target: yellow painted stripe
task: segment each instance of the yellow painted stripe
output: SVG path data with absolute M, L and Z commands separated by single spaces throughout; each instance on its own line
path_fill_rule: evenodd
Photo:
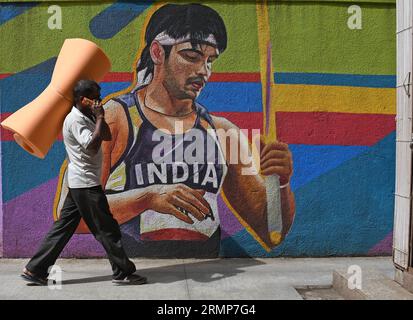
M 63 182 L 64 175 L 68 165 L 68 161 L 66 158 L 63 162 L 59 172 L 59 176 L 56 193 L 55 194 L 53 206 L 53 217 L 54 221 L 58 220 L 59 218 L 57 211 L 61 195 Z
M 105 189 L 108 190 L 117 190 L 118 186 L 120 188 L 124 188 L 126 183 L 126 173 L 125 164 L 123 161 L 112 173 L 109 177 L 106 184 Z
M 269 115 L 266 111 L 266 96 L 271 93 L 267 91 L 267 64 L 268 60 L 267 53 L 267 47 L 271 40 L 269 18 L 267 0 L 257 0 L 256 4 L 258 37 L 260 65 L 260 75 L 262 91 L 263 124 L 264 132 L 267 132 L 266 123 L 267 116 L 269 120 L 268 136 L 264 138 L 268 141 L 276 141 L 276 125 L 275 112 L 273 101 L 271 101 L 271 105 Z M 271 79 L 269 79 L 271 83 L 271 89 L 273 89 L 273 79 L 272 75 L 274 74 L 272 63 L 270 60 L 271 68 Z
M 380 114 L 396 114 L 396 90 L 392 88 L 377 88 L 351 87 L 331 86 L 276 84 L 272 96 L 272 103 L 275 107 L 276 111 L 291 112 L 332 112 L 349 113 Z
M 270 115 L 265 115 L 265 104 L 267 92 L 266 91 L 266 72 L 265 72 L 267 64 L 266 60 L 267 56 L 267 44 L 270 39 L 269 28 L 268 14 L 267 5 L 265 0 L 257 0 L 256 7 L 257 16 L 258 32 L 259 47 L 260 65 L 261 71 L 260 76 L 261 76 L 263 109 L 264 117 L 264 127 L 265 125 L 265 117 Z M 228 200 L 224 192 L 221 190 L 221 196 L 228 209 L 231 211 L 241 224 L 251 235 L 268 253 L 271 249 L 261 238 L 254 230 L 239 214 L 232 206 Z M 275 118 L 273 118 L 274 125 L 268 130 L 272 132 L 273 136 L 276 132 L 275 127 Z M 270 112 L 270 114 L 274 114 L 273 117 L 275 117 L 275 112 Z

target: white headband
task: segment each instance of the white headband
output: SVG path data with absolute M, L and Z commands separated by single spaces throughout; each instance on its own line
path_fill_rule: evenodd
M 185 42 L 191 41 L 191 37 L 189 33 L 185 36 L 177 39 L 175 39 L 170 36 L 164 31 L 162 32 L 156 36 L 154 40 L 158 41 L 161 45 L 169 45 L 167 46 L 179 44 Z M 201 40 L 204 42 L 210 43 L 212 45 L 216 47 L 217 43 L 215 38 L 213 34 L 210 34 L 209 36 Z
M 158 41 L 161 45 L 165 45 L 170 46 L 190 41 L 191 40 L 190 33 L 185 36 L 177 39 L 175 39 L 170 36 L 164 31 L 162 32 L 156 36 L 154 40 Z M 152 74 L 150 74 L 145 77 L 145 75 L 147 68 L 145 68 L 138 73 L 137 78 L 138 83 L 137 87 L 150 83 L 152 79 Z M 217 43 L 215 38 L 213 34 L 210 34 L 209 36 L 201 40 L 204 42 L 209 43 L 213 46 L 217 47 Z M 140 62 L 141 61 L 138 61 L 138 66 Z

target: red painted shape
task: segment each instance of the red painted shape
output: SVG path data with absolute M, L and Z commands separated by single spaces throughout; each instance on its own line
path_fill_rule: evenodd
M 247 72 L 241 72 L 237 73 L 213 73 L 210 78 L 208 82 L 259 82 L 261 81 L 259 73 Z M 104 78 L 101 82 L 132 82 L 134 77 L 134 72 L 109 72 Z M 0 75 L 0 79 L 6 78 L 9 76 L 13 75 L 13 73 L 5 73 Z
M 254 129 L 258 129 L 262 131 L 263 125 L 263 116 L 261 112 L 212 112 L 212 114 L 216 116 L 225 118 L 232 122 L 237 126 L 242 129 L 246 129 L 250 131 Z
M 279 140 L 291 144 L 322 145 L 355 145 L 370 146 L 376 143 L 395 130 L 395 115 L 371 114 L 325 113 L 327 112 L 277 112 L 276 116 L 277 122 L 277 135 Z M 258 129 L 262 131 L 262 127 L 263 121 L 261 112 L 214 112 L 213 115 L 223 117 L 231 121 L 240 128 L 248 130 L 250 136 L 253 129 Z M 12 132 L 1 128 L 1 141 L 14 141 Z M 5 119 L 12 113 L 2 113 L 0 116 L 1 121 Z M 62 137 L 60 134 L 57 140 L 62 141 Z
M 324 145 L 357 145 L 370 146 L 376 143 L 395 130 L 395 115 L 371 114 L 328 113 L 328 112 L 276 112 L 277 130 L 277 136 L 279 140 L 291 144 Z M 250 130 L 255 129 L 262 129 L 262 114 L 258 112 L 245 113 L 241 112 L 215 112 L 214 115 L 226 118 L 241 128 Z
M 159 231 L 146 232 L 140 235 L 142 240 L 152 241 L 167 240 L 180 240 L 201 241 L 205 241 L 209 239 L 207 236 L 195 231 L 183 229 L 175 228 L 166 228 L 168 229 L 157 230 Z
M 250 73 L 244 72 L 246 73 L 239 72 L 241 73 L 212 73 L 211 78 L 210 76 L 209 82 L 261 82 L 260 75 L 260 73 Z
M 0 80 L 8 77 L 12 75 L 12 73 L 2 73 L 4 74 L 0 74 Z
M 210 78 L 208 82 L 260 82 L 260 73 L 213 73 Z M 133 73 L 123 72 L 111 72 L 104 77 L 103 82 L 133 82 Z
M 133 80 L 133 73 L 127 72 L 111 72 L 107 74 L 106 74 L 102 82 L 132 82 Z
M 277 112 L 277 135 L 280 140 L 292 144 L 325 145 L 358 145 L 369 146 L 373 145 L 395 130 L 396 125 L 395 120 L 395 115 L 373 114 L 359 114 L 337 113 L 315 112 L 306 113 L 300 112 Z

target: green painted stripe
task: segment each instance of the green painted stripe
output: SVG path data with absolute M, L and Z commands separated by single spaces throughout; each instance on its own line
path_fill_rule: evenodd
M 141 31 L 146 14 L 140 16 L 129 24 L 113 38 L 105 40 L 94 38 L 89 29 L 89 22 L 94 16 L 108 7 L 111 3 L 88 3 L 81 6 L 67 3 L 61 3 L 63 17 L 62 30 L 48 30 L 47 22 L 51 15 L 47 13 L 48 4 L 42 4 L 0 26 L 0 43 L 5 44 L 0 53 L 0 73 L 15 73 L 47 60 L 57 55 L 64 39 L 78 37 L 88 39 L 98 44 L 109 56 L 113 64 L 112 72 L 132 72 L 135 58 L 138 50 Z M 257 28 L 255 7 L 254 3 L 240 5 L 212 2 L 211 6 L 219 12 L 226 24 L 229 41 L 227 50 L 214 65 L 214 72 L 259 72 Z M 24 50 L 19 49 L 24 46 Z
M 352 30 L 348 28 L 347 22 L 350 15 L 347 11 L 349 4 L 341 3 L 332 3 L 321 4 L 300 2 L 294 3 L 286 2 L 271 5 L 269 11 L 271 26 L 271 35 L 273 51 L 273 64 L 276 72 L 340 73 L 345 74 L 369 74 L 373 75 L 388 74 L 396 74 L 396 12 L 394 6 L 383 4 L 379 5 L 361 4 L 362 14 L 362 30 Z
M 15 73 L 47 60 L 57 55 L 61 46 L 66 38 L 83 38 L 93 41 L 103 49 L 112 60 L 112 72 L 132 71 L 132 65 L 135 58 L 139 43 L 140 32 L 146 14 L 141 15 L 127 26 L 113 38 L 105 40 L 94 38 L 89 29 L 89 23 L 92 18 L 112 4 L 92 2 L 81 6 L 68 3 L 61 3 L 62 13 L 62 30 L 52 30 L 48 28 L 47 22 L 51 15 L 47 11 L 48 4 L 42 4 L 0 26 L 0 43 L 5 44 L 0 51 L 0 73 Z
M 363 30 L 350 30 L 347 26 L 347 20 L 349 16 L 347 12 L 348 4 L 342 3 L 285 2 L 270 5 L 271 34 L 273 43 L 273 63 L 276 72 L 296 72 L 382 75 L 383 74 L 395 74 L 396 47 L 395 36 L 395 9 L 393 4 L 362 4 Z M 106 40 L 97 39 L 90 33 L 89 23 L 92 18 L 112 4 L 94 2 L 76 5 L 67 2 L 61 4 L 63 12 L 63 30 L 48 30 L 47 21 L 50 16 L 47 12 L 48 4 L 44 3 L 9 21 L 0 26 L 0 41 L 3 45 L 0 55 L 0 73 L 16 73 L 56 56 L 65 38 L 81 37 L 96 42 L 109 56 L 113 64 L 112 72 L 132 72 L 134 59 L 139 48 L 139 39 L 146 14 L 139 16 L 114 37 Z M 255 2 L 243 2 L 235 4 L 212 1 L 208 4 L 220 13 L 227 27 L 228 37 L 228 49 L 213 65 L 214 72 L 259 72 L 258 38 Z
M 217 11 L 223 19 L 226 26 L 228 37 L 228 46 L 226 51 L 214 62 L 213 69 L 217 72 L 259 72 L 260 68 L 257 25 L 256 6 L 254 2 L 236 4 L 212 2 L 209 3 L 201 2 L 208 5 Z

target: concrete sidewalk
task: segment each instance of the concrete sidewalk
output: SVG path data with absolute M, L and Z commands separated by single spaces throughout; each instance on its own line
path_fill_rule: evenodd
M 107 259 L 58 259 L 57 264 L 62 270 L 62 288 L 53 290 L 47 287 L 28 286 L 19 276 L 20 272 L 27 263 L 27 259 L 0 259 L 0 299 L 113 299 L 165 299 L 169 300 L 180 299 L 210 300 L 214 299 L 237 300 L 270 300 L 287 299 L 300 300 L 304 298 L 300 293 L 306 288 L 331 286 L 333 271 L 355 265 L 359 265 L 363 269 L 375 269 L 393 280 L 394 276 L 394 268 L 390 257 L 377 257 L 372 258 L 285 258 L 263 259 L 216 259 L 212 260 L 182 259 L 163 260 L 145 259 L 133 259 L 138 269 L 138 273 L 148 277 L 149 283 L 141 286 L 114 286 L 111 282 L 111 268 Z

